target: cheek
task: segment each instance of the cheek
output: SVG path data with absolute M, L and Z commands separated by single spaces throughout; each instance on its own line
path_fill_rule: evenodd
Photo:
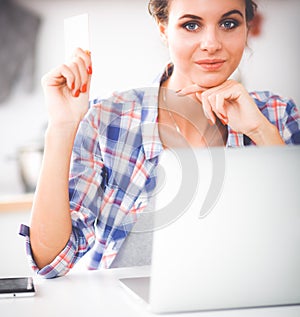
M 245 42 L 231 41 L 233 42 L 227 43 L 227 51 L 231 58 L 232 61 L 237 67 L 243 55 L 245 48 Z
M 184 59 L 190 59 L 192 56 L 197 46 L 193 41 L 187 37 L 177 36 L 179 35 L 169 37 L 168 45 L 171 57 L 178 60 L 178 58 L 180 63 L 184 62 Z

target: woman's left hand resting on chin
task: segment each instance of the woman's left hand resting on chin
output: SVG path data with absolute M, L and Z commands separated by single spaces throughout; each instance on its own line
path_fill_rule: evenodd
M 216 116 L 220 119 L 222 123 L 230 126 L 233 130 L 246 135 L 257 145 L 283 145 L 284 143 L 277 128 L 267 120 L 267 119 L 260 111 L 252 98 L 241 83 L 233 80 L 228 80 L 218 86 L 207 89 L 203 88 L 196 84 L 184 88 L 178 92 L 178 96 L 194 95 L 202 104 L 204 112 L 207 117 L 212 123 L 216 123 Z

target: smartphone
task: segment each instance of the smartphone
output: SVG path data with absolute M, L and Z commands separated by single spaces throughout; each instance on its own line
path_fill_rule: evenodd
M 23 297 L 34 296 L 35 294 L 35 289 L 33 281 L 34 280 L 30 277 L 15 277 L 13 278 L 0 278 L 0 298 L 19 297 Z

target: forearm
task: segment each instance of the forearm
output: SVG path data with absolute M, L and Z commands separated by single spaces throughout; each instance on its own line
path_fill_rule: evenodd
M 254 143 L 259 146 L 268 145 L 283 145 L 285 144 L 277 128 L 277 127 L 272 124 L 266 119 L 255 129 L 246 135 L 251 138 Z
M 72 228 L 70 213 L 68 187 L 71 154 L 75 136 L 77 130 L 77 126 L 67 127 L 54 127 L 50 125 L 47 130 L 45 138 L 44 158 L 39 179 L 36 190 L 33 206 L 32 213 L 30 234 L 32 251 L 36 264 L 41 268 L 50 263 L 61 251 L 69 240 Z

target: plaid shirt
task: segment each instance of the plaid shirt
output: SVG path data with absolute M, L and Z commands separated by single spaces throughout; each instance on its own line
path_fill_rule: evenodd
M 135 89 L 120 93 L 115 93 L 108 99 L 103 100 L 97 99 L 92 102 L 89 111 L 79 127 L 73 150 L 69 184 L 70 209 L 73 227 L 69 242 L 52 263 L 41 269 L 37 267 L 31 254 L 29 228 L 21 224 L 20 233 L 26 237 L 26 249 L 33 269 L 39 274 L 47 278 L 65 275 L 81 257 L 89 250 L 90 258 L 89 269 L 109 268 L 123 242 L 137 220 L 138 216 L 144 209 L 155 186 L 155 168 L 158 162 L 158 156 L 163 149 L 159 136 L 157 126 L 159 82 L 154 87 Z M 251 94 L 260 110 L 278 129 L 286 144 L 300 144 L 300 117 L 297 109 L 292 100 L 283 99 L 268 92 L 255 92 Z M 228 127 L 227 147 L 237 147 L 253 144 L 248 138 Z

